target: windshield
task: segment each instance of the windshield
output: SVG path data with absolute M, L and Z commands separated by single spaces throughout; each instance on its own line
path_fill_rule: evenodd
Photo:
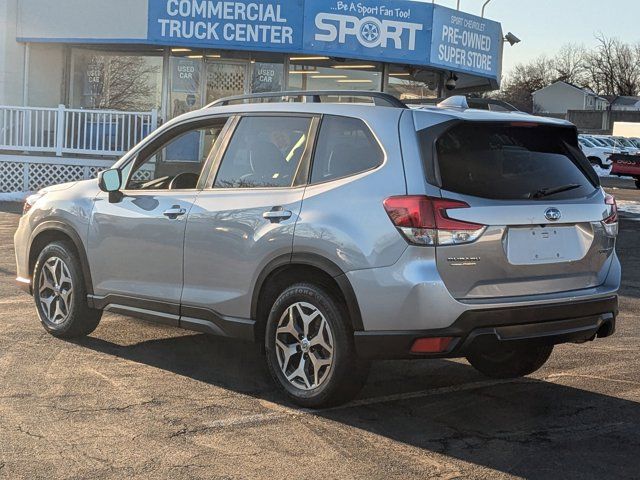
M 628 139 L 624 138 L 618 138 L 616 139 L 618 143 L 626 147 L 635 148 L 635 144 L 634 146 Z
M 597 138 L 591 137 L 589 137 L 588 140 L 590 140 L 595 145 L 600 147 L 604 147 L 608 146 L 606 143 Z
M 586 169 L 590 168 L 584 156 L 575 146 L 575 134 L 571 129 L 543 126 L 521 126 L 509 123 L 492 124 L 464 123 L 447 130 L 436 142 L 437 160 L 443 189 L 461 194 L 493 199 L 516 199 L 546 198 L 560 199 L 577 198 L 592 194 L 594 186 L 586 174 Z

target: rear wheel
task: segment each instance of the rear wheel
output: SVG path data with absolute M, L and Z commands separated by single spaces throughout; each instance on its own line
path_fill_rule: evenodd
M 549 358 L 553 350 L 553 345 L 527 345 L 513 346 L 499 345 L 488 351 L 473 351 L 466 357 L 472 366 L 485 375 L 494 378 L 515 378 L 528 375 L 540 369 L 546 362 Z
M 287 287 L 273 304 L 267 323 L 265 343 L 268 366 L 274 380 L 295 403 L 306 407 L 319 408 L 343 403 L 353 398 L 365 383 L 369 368 L 369 363 L 357 358 L 353 341 L 353 336 L 345 306 L 326 290 L 312 284 L 301 283 Z
M 55 242 L 45 247 L 41 252 L 36 263 L 33 278 L 33 285 L 34 297 L 38 314 L 41 322 L 46 331 L 54 336 L 62 338 L 72 338 L 85 336 L 93 332 L 100 322 L 102 312 L 88 307 L 86 299 L 86 289 L 80 263 L 73 248 L 67 242 Z

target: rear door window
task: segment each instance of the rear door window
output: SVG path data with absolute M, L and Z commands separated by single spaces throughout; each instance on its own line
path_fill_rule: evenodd
M 323 118 L 313 163 L 311 183 L 316 184 L 352 175 L 375 168 L 384 162 L 384 154 L 379 144 L 366 124 L 360 119 L 327 115 Z
M 596 184 L 587 174 L 589 166 L 575 142 L 575 134 L 570 129 L 544 126 L 519 126 L 512 124 L 491 124 L 463 123 L 452 128 L 443 134 L 436 142 L 437 161 L 441 179 L 441 186 L 445 190 L 462 194 L 491 199 L 563 199 L 583 197 L 593 192 Z M 563 190 L 549 195 L 539 193 Z

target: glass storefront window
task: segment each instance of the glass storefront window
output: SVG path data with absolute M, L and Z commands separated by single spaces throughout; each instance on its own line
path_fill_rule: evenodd
M 290 59 L 288 77 L 288 90 L 347 90 L 380 91 L 382 87 L 382 63 L 346 60 L 340 63 L 327 57 L 303 56 L 292 56 Z
M 168 112 L 169 118 L 173 118 L 185 113 L 195 110 L 202 107 L 202 98 L 201 83 L 204 58 L 202 54 L 185 48 L 174 48 L 171 52 L 169 71 L 169 84 L 170 91 Z
M 74 108 L 97 109 L 107 109 L 127 111 L 148 111 L 154 108 L 159 109 L 161 105 L 162 85 L 162 68 L 163 60 L 161 51 L 153 54 L 106 51 L 106 50 L 74 48 L 72 52 L 72 82 L 70 90 L 71 104 Z
M 439 72 L 427 70 L 417 68 L 389 65 L 388 70 L 388 79 L 385 91 L 404 101 L 417 101 L 424 99 L 436 98 L 438 95 L 438 90 Z
M 253 56 L 244 52 L 220 51 L 202 51 L 185 48 L 173 48 L 171 52 L 170 71 L 170 85 L 169 118 L 200 108 L 221 98 L 251 93 L 282 91 L 284 87 L 284 55 L 257 54 Z
M 257 53 L 252 56 L 252 69 L 250 89 L 250 93 L 266 93 L 283 91 L 285 88 L 286 80 L 284 66 L 284 55 L 278 54 Z

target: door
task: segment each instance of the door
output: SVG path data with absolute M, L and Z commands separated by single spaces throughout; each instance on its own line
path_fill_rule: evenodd
M 233 317 L 249 319 L 253 287 L 260 272 L 271 260 L 291 254 L 294 230 L 301 208 L 312 145 L 318 122 L 316 117 L 307 116 L 261 115 L 238 118 L 236 127 L 224 154 L 220 153 L 214 173 L 207 188 L 198 197 L 188 217 L 185 239 L 185 283 L 182 301 L 183 321 L 188 322 L 194 318 L 213 317 Z
M 447 131 L 436 143 L 439 172 L 442 184 L 442 196 L 453 201 L 443 204 L 444 217 L 440 221 L 449 226 L 438 232 L 437 261 L 438 269 L 449 290 L 455 298 L 471 300 L 544 294 L 594 288 L 604 284 L 613 257 L 615 236 L 608 224 L 616 222 L 610 206 L 605 205 L 604 194 L 597 186 L 597 178 L 579 149 L 573 129 L 520 123 L 486 124 L 463 123 Z
M 121 170 L 125 184 L 120 201 L 110 202 L 108 194 L 100 194 L 96 199 L 90 222 L 88 247 L 95 294 L 99 297 L 109 296 L 108 303 L 137 307 L 178 315 L 183 281 L 182 275 L 184 236 L 187 216 L 196 198 L 201 174 L 205 175 L 207 161 L 226 122 L 222 117 L 177 126 L 141 149 L 136 158 Z
M 206 90 L 206 105 L 222 98 L 232 96 L 241 95 L 248 91 L 248 70 L 251 63 L 240 61 L 217 61 L 207 63 Z

